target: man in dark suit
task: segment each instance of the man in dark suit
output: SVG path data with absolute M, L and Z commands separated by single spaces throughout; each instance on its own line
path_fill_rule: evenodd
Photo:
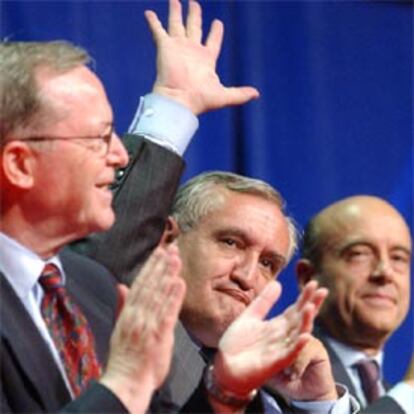
M 142 136 L 139 131 L 151 106 L 166 101 L 174 117 L 185 107 L 193 126 L 187 134 L 191 136 L 198 123 L 194 114 L 226 105 L 244 102 L 258 95 L 254 88 L 225 88 L 215 76 L 215 63 L 220 49 L 222 25 L 215 21 L 205 46 L 200 43 L 201 13 L 197 3 L 190 2 L 190 16 L 184 43 L 176 29 L 181 26 L 181 4 L 176 0 L 171 0 L 169 36 L 153 12 L 147 12 L 147 18 L 160 50 L 158 75 L 153 94 L 145 98 L 139 112 L 142 122 L 132 126 L 126 141 L 132 143 L 131 165 L 127 167 L 127 154 L 112 127 L 112 112 L 101 83 L 85 65 L 89 59 L 84 51 L 60 42 L 45 44 L 1 44 L 1 68 L 2 92 L 0 117 L 2 161 L 1 280 L 2 298 L 1 329 L 1 412 L 75 411 L 80 412 L 144 412 L 154 389 L 159 387 L 166 373 L 172 346 L 171 330 L 183 295 L 183 281 L 175 277 L 180 265 L 175 249 L 158 250 L 134 282 L 116 326 L 107 359 L 109 337 L 114 319 L 118 296 L 109 273 L 94 262 L 62 249 L 69 242 L 109 228 L 114 221 L 109 188 L 114 182 L 114 169 L 119 170 L 115 187 L 122 190 L 127 179 L 139 177 L 132 191 L 119 191 L 116 197 L 119 202 L 136 201 L 129 208 L 137 212 L 132 228 L 140 232 L 139 260 L 134 250 L 134 263 L 130 260 L 131 252 L 126 251 L 126 268 L 111 267 L 122 279 L 126 274 L 135 279 L 137 262 L 140 266 L 156 244 L 163 228 L 165 216 L 182 168 L 182 161 L 178 155 L 185 149 L 185 138 L 178 143 L 153 141 L 152 130 Z M 92 331 L 96 347 L 88 340 L 85 354 L 95 368 L 107 361 L 104 375 L 78 397 L 63 356 L 68 351 L 57 347 L 43 319 L 43 304 L 48 296 L 37 280 L 45 264 L 52 265 L 55 273 L 48 273 L 49 280 L 62 278 L 71 299 L 65 309 L 79 307 L 75 321 L 86 320 L 85 332 Z M 175 59 L 172 66 L 180 76 L 173 76 L 177 84 L 169 100 L 170 85 L 169 72 L 164 70 L 177 54 L 177 46 L 200 48 L 202 58 L 197 70 L 184 60 L 181 65 Z M 91 254 L 99 256 L 107 236 L 115 240 L 119 228 L 115 227 L 109 235 L 95 241 Z M 205 84 L 204 76 L 215 80 L 205 97 L 191 88 Z M 108 265 L 120 251 L 113 250 L 115 255 L 102 255 L 100 260 Z M 158 112 L 147 117 L 157 122 Z M 125 289 L 120 287 L 121 297 L 125 300 Z M 199 98 L 195 103 L 190 93 Z M 61 329 L 61 321 L 53 325 Z
M 115 280 L 103 266 L 73 252 L 64 250 L 67 243 L 94 232 L 107 230 L 113 223 L 115 217 L 111 206 L 112 194 L 109 188 L 114 179 L 115 168 L 126 166 L 129 157 L 113 128 L 112 111 L 101 82 L 86 65 L 89 58 L 85 51 L 64 42 L 34 43 L 13 43 L 0 44 L 0 124 L 1 150 L 0 179 L 1 185 L 0 256 L 1 321 L 0 328 L 1 412 L 135 412 L 145 412 L 154 391 L 163 382 L 169 367 L 173 342 L 173 330 L 185 289 L 184 284 L 177 276 L 181 264 L 177 251 L 160 249 L 155 252 L 128 293 L 126 288 L 116 289 Z M 111 337 L 120 293 L 122 309 Z
M 414 413 L 414 378 L 413 367 L 408 372 L 405 380 L 390 389 L 380 374 L 385 343 L 407 315 L 410 297 L 410 269 L 412 242 L 408 226 L 397 210 L 385 200 L 371 196 L 356 196 L 341 200 L 327 207 L 312 218 L 305 230 L 302 257 L 297 264 L 297 274 L 299 282 L 302 286 L 312 279 L 329 288 L 330 294 L 319 315 L 315 335 L 321 339 L 329 352 L 336 381 L 344 383 L 358 399 L 367 413 Z M 367 360 L 373 369 L 372 384 L 367 380 L 371 377 L 359 362 Z
M 213 86 L 205 89 L 205 82 L 200 82 L 199 73 L 214 73 L 215 61 L 221 44 L 221 26 L 217 21 L 213 26 L 214 35 L 210 34 L 206 47 L 191 37 L 202 30 L 200 25 L 196 30 L 184 26 L 181 19 L 181 10 L 178 2 L 172 2 L 171 12 L 175 17 L 170 19 L 169 33 L 175 36 L 169 36 L 153 13 L 146 14 L 158 47 L 159 72 L 164 73 L 163 64 L 169 61 L 174 64 L 165 64 L 170 70 L 177 69 L 174 76 L 159 75 L 157 79 L 165 78 L 178 80 L 176 92 L 171 86 L 166 91 L 155 86 L 154 90 L 157 94 L 171 92 L 170 100 L 177 96 L 183 96 L 182 112 L 185 108 L 195 115 L 206 110 L 232 103 L 240 103 L 255 91 L 242 89 L 238 98 L 235 89 L 231 91 L 216 83 L 217 76 L 208 76 L 208 85 L 213 80 Z M 85 251 L 104 263 L 118 275 L 121 281 L 130 283 L 141 260 L 140 238 L 143 233 L 133 218 L 136 204 L 140 205 L 138 187 L 135 182 L 139 177 L 139 164 L 134 162 L 122 173 L 113 203 L 118 217 L 115 225 L 107 234 L 88 240 Z M 202 376 L 206 366 L 206 355 L 197 343 L 216 347 L 219 336 L 213 330 L 212 335 L 216 338 L 213 345 L 198 338 L 187 324 L 177 324 L 174 356 L 170 373 L 164 385 L 153 400 L 151 408 L 153 411 L 176 412 L 183 409 L 190 410 L 197 408 L 189 404 L 189 398 L 197 399 L 196 389 L 203 390 Z M 154 114 L 160 113 L 153 102 L 146 102 L 146 108 L 139 111 L 139 122 L 133 125 L 135 132 L 144 136 L 146 141 L 155 140 L 147 148 L 151 160 L 155 162 L 157 155 L 163 145 L 169 148 L 178 146 L 170 138 L 154 132 Z M 186 22 L 196 22 L 201 25 L 200 9 L 197 3 L 190 2 L 190 16 Z M 265 261 L 276 271 L 282 266 L 277 257 L 284 263 L 286 259 L 283 254 Z M 164 168 L 158 172 L 159 182 L 167 182 L 171 169 Z M 161 228 L 148 226 L 146 234 L 158 241 L 154 235 L 160 236 Z M 177 238 L 177 234 L 166 231 L 165 242 L 172 242 Z M 287 230 L 280 212 L 276 214 L 283 228 L 281 233 L 285 234 Z M 227 321 L 227 325 L 240 313 L 240 309 Z M 191 118 L 183 112 L 175 118 Z M 173 39 L 178 33 L 179 43 L 174 44 Z M 277 242 L 291 244 L 281 237 Z M 196 54 L 200 59 L 192 60 L 192 54 Z M 152 116 L 145 119 L 146 109 Z M 174 127 L 171 123 L 164 131 Z M 214 60 L 210 58 L 214 50 Z M 188 331 L 193 332 L 190 338 Z M 126 249 L 126 254 L 120 254 Z M 159 224 L 164 222 L 158 219 Z M 200 64 L 204 67 L 201 71 Z
M 313 298 L 311 292 L 316 286 L 308 285 L 295 304 L 279 316 L 268 321 L 263 320 L 274 301 L 271 292 L 278 283 L 274 280 L 286 265 L 295 250 L 297 235 L 293 221 L 284 212 L 284 201 L 279 193 L 265 182 L 231 173 L 217 171 L 197 175 L 177 191 L 162 243 L 177 244 L 183 263 L 181 275 L 186 282 L 187 292 L 179 318 L 190 338 L 193 348 L 198 349 L 207 366 L 202 383 L 183 409 L 187 412 L 204 412 L 207 406 L 200 388 L 206 387 L 209 402 L 217 411 L 236 412 L 244 405 L 248 412 L 278 413 L 313 409 L 320 403 L 319 410 L 329 412 L 337 403 L 339 412 L 349 412 L 350 406 L 340 407 L 344 400 L 338 400 L 327 355 L 318 340 L 300 334 L 301 330 L 292 327 L 292 313 L 308 305 L 313 309 L 309 324 L 328 291 L 316 291 Z M 298 347 L 292 358 L 279 342 Z M 286 352 L 285 367 L 280 360 L 272 366 L 272 358 L 278 358 L 282 352 Z M 252 311 L 258 300 L 268 304 L 259 311 Z M 205 348 L 218 351 L 208 365 L 209 357 Z M 310 342 L 300 351 L 302 339 Z M 257 398 L 252 397 L 260 387 Z M 214 372 L 213 379 L 209 376 L 210 370 Z M 283 327 L 277 324 L 284 319 Z M 286 366 L 289 373 L 298 375 L 286 375 Z

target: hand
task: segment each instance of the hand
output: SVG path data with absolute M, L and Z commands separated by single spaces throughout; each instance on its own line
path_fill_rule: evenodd
M 329 357 L 326 350 L 320 341 L 313 336 L 302 349 L 293 363 L 289 368 L 276 374 L 267 384 L 285 397 L 291 400 L 307 401 L 336 400 L 338 397 L 329 359 Z
M 168 372 L 171 360 L 174 338 L 174 329 L 185 292 L 185 283 L 179 276 L 181 262 L 175 245 L 167 248 L 157 248 L 145 264 L 125 297 L 128 290 L 125 286 L 121 288 L 121 299 L 124 303 L 111 338 L 109 358 L 105 373 L 101 379 L 102 383 L 113 391 L 120 399 L 130 412 L 145 412 L 153 392 L 163 383 Z
M 240 316 L 231 324 L 219 342 L 218 352 L 215 358 L 214 365 L 215 378 L 218 386 L 240 396 L 248 395 L 252 390 L 260 387 L 269 379 L 292 364 L 302 349 L 309 340 L 314 318 L 327 294 L 327 289 L 318 288 L 315 281 L 308 283 L 296 302 L 280 315 L 269 320 L 263 320 L 281 293 L 281 285 L 276 281 L 271 281 Z
M 223 24 L 218 20 L 214 20 L 204 46 L 202 42 L 202 21 L 200 4 L 193 0 L 189 0 L 189 11 L 185 26 L 182 20 L 182 8 L 179 0 L 169 0 L 169 13 L 168 32 L 164 29 L 156 14 L 152 11 L 146 10 L 145 15 L 157 48 L 157 77 L 153 88 L 153 92 L 169 97 L 186 106 L 196 115 L 211 110 L 221 108 L 226 106 L 242 104 L 259 96 L 258 90 L 251 87 L 226 87 L 222 85 L 216 71 L 216 64 L 221 49 L 223 34 Z

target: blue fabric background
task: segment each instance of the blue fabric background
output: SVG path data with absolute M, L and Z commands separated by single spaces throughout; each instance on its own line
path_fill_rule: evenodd
M 408 1 L 204 1 L 203 5 L 206 30 L 214 17 L 220 18 L 226 25 L 224 46 L 218 67 L 225 85 L 253 85 L 261 91 L 261 98 L 241 108 L 229 109 L 202 115 L 200 128 L 186 155 L 187 167 L 184 179 L 205 170 L 218 169 L 229 170 L 267 180 L 281 191 L 287 200 L 290 211 L 302 227 L 310 216 L 329 203 L 352 194 L 373 194 L 388 199 L 402 212 L 413 231 L 413 22 L 413 4 Z M 0 2 L 1 38 L 13 40 L 39 40 L 66 39 L 84 46 L 96 60 L 96 70 L 106 86 L 115 111 L 117 129 L 124 133 L 133 115 L 140 96 L 150 90 L 155 74 L 153 44 L 142 13 L 147 8 L 152 8 L 165 20 L 167 13 L 166 1 L 6 1 Z M 385 365 L 386 376 L 392 383 L 402 376 L 413 349 L 414 322 L 412 306 L 410 315 L 388 344 Z M 291 265 L 281 277 L 284 288 L 283 296 L 275 311 L 292 302 L 297 293 L 293 269 Z

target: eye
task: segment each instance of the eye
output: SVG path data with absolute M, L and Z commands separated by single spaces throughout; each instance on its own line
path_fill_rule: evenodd
M 408 260 L 408 258 L 400 254 L 393 254 L 392 256 L 392 260 L 397 261 L 407 262 Z
M 269 259 L 265 258 L 264 258 L 259 262 L 261 263 L 263 267 L 269 268 L 270 270 L 274 271 L 275 265 L 273 261 Z
M 355 262 L 367 260 L 372 258 L 373 254 L 372 250 L 367 247 L 359 246 L 361 247 L 354 247 L 345 252 L 345 259 L 349 261 L 353 261 Z
M 391 260 L 394 264 L 395 263 L 396 268 L 401 269 L 399 270 L 404 270 L 409 266 L 410 260 L 410 256 L 401 252 L 396 252 L 391 255 Z
M 236 246 L 237 244 L 236 240 L 235 240 L 231 238 L 225 238 L 221 239 L 221 242 L 226 245 L 229 246 Z

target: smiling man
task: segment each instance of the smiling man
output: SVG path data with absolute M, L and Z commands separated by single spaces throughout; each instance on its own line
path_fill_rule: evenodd
M 380 372 L 383 356 L 383 349 L 387 340 L 400 325 L 406 316 L 409 308 L 410 294 L 410 270 L 412 242 L 408 226 L 397 210 L 384 200 L 370 196 L 355 196 L 337 202 L 324 209 L 313 218 L 306 228 L 303 247 L 303 257 L 297 264 L 297 275 L 302 286 L 312 278 L 329 289 L 330 294 L 320 312 L 317 333 L 329 350 L 336 380 L 346 384 L 369 412 L 409 413 L 414 411 L 414 375 L 407 375 L 406 380 L 387 392 L 388 387 L 380 374 L 371 386 L 367 385 L 364 366 Z M 358 364 L 366 360 L 375 361 L 368 364 Z
M 0 294 L 0 413 L 59 412 L 90 412 L 144 413 L 154 392 L 162 383 L 169 369 L 173 344 L 173 331 L 185 289 L 184 282 L 178 277 L 180 262 L 177 250 L 157 250 L 146 264 L 127 295 L 127 288 L 117 290 L 114 277 L 102 266 L 65 248 L 69 242 L 96 232 L 109 230 L 115 219 L 109 185 L 114 181 L 116 168 L 124 167 L 128 161 L 127 152 L 112 127 L 113 113 L 101 81 L 87 66 L 90 58 L 84 50 L 62 41 L 50 42 L 22 42 L 0 43 Z

